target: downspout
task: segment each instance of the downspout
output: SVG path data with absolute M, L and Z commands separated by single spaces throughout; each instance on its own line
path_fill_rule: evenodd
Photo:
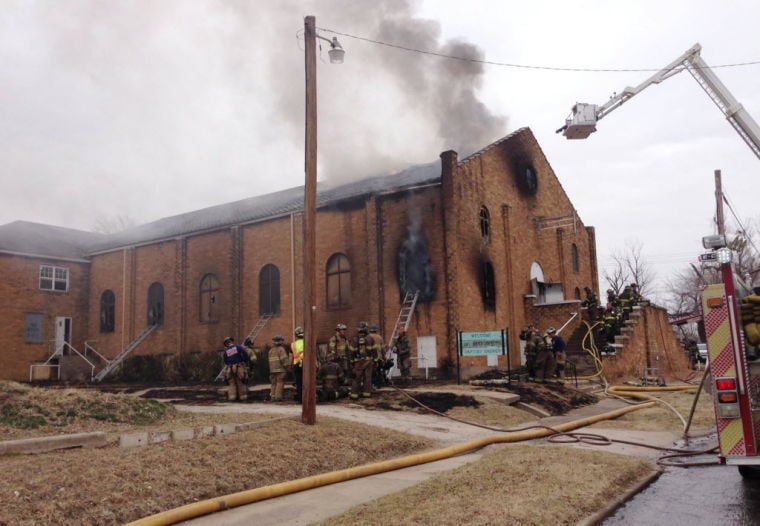
M 295 286 L 295 213 L 290 213 L 290 268 L 291 290 L 291 326 L 296 328 L 296 304 L 297 302 Z
M 379 304 L 378 323 L 382 334 L 385 328 L 385 303 L 384 280 L 383 249 L 383 219 L 382 208 L 379 197 L 375 198 L 376 242 L 376 267 L 378 283 L 377 285 L 378 293 L 378 306 Z M 391 342 L 384 342 L 389 346 Z
M 125 336 L 127 328 L 126 327 L 127 283 L 126 284 L 127 276 L 127 254 L 128 248 L 123 248 L 123 261 L 122 290 L 121 329 L 120 349 L 125 349 Z

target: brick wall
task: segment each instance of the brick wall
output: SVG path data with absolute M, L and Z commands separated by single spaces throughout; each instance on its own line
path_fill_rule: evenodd
M 572 298 L 572 290 L 597 284 L 593 232 L 579 220 L 558 229 L 538 230 L 536 219 L 578 216 L 529 129 L 519 131 L 460 163 L 455 152 L 442 153 L 442 182 L 403 192 L 353 198 L 319 209 L 317 221 L 315 330 L 318 342 L 327 342 L 338 322 L 348 324 L 352 335 L 359 320 L 379 324 L 381 333 L 388 339 L 398 316 L 401 298 L 398 268 L 399 252 L 412 224 L 418 224 L 427 246 L 436 281 L 431 300 L 419 304 L 410 327 L 414 349 L 417 336 L 436 336 L 438 361 L 456 362 L 456 331 L 487 331 L 509 329 L 510 363 L 519 364 L 519 331 L 527 321 L 559 326 L 567 318 L 550 307 L 535 309 L 523 299 L 531 292 L 530 271 L 532 263 L 539 262 L 548 281 L 562 281 L 566 298 Z M 89 337 L 101 353 L 113 358 L 147 326 L 148 290 L 154 281 L 163 284 L 165 303 L 164 324 L 136 350 L 136 354 L 178 354 L 219 349 L 226 334 L 242 339 L 259 320 L 259 278 L 263 266 L 276 265 L 280 279 L 280 312 L 267 324 L 255 344 L 261 348 L 277 333 L 291 340 L 293 327 L 303 324 L 302 215 L 297 214 L 92 256 L 90 286 L 79 306 Z M 344 253 L 351 265 L 350 306 L 340 309 L 327 309 L 326 272 L 329 257 Z M 207 273 L 218 278 L 218 320 L 200 321 L 200 282 Z M 116 331 L 101 335 L 99 327 L 100 299 L 104 290 L 112 290 L 116 297 Z M 481 268 L 485 260 L 493 265 L 496 295 L 494 308 L 484 306 Z M 525 166 L 533 167 L 539 188 L 534 195 L 521 190 L 518 181 Z M 485 367 L 486 357 L 469 357 L 461 363 L 464 377 Z M 490 217 L 488 238 L 481 236 L 480 207 L 487 207 Z M 577 272 L 572 269 L 572 246 L 578 247 L 580 266 Z M 499 357 L 499 365 L 506 366 L 507 357 Z
M 44 362 L 54 351 L 56 317 L 70 317 L 72 321 L 71 345 L 82 350 L 88 329 L 88 314 L 87 307 L 89 278 L 89 264 L 80 262 L 62 261 L 53 259 L 24 257 L 0 254 L 0 266 L 4 278 L 0 282 L 0 360 L 2 367 L 0 378 L 19 381 L 28 381 L 30 364 Z M 66 293 L 39 289 L 40 265 L 49 265 L 69 268 L 69 289 Z M 25 343 L 25 322 L 27 314 L 43 314 L 42 343 Z

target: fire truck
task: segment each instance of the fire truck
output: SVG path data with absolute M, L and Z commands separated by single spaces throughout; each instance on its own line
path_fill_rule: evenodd
M 719 448 L 718 460 L 723 464 L 737 466 L 742 476 L 755 478 L 760 477 L 760 458 L 758 454 L 760 433 L 760 360 L 748 362 L 744 345 L 760 346 L 760 294 L 753 295 L 746 285 L 737 291 L 731 263 L 732 253 L 725 235 L 703 237 L 703 246 L 710 251 L 700 256 L 700 262 L 719 265 L 722 282 L 708 286 L 702 291 L 701 306 L 707 344 L 710 378 L 714 404 Z M 601 105 L 575 103 L 563 127 L 556 131 L 569 139 L 584 139 L 596 131 L 598 121 L 646 88 L 685 70 L 689 72 L 756 156 L 760 159 L 760 128 L 751 116 L 734 97 L 700 56 L 701 46 L 697 43 L 678 58 L 637 86 L 626 88 Z
M 754 305 L 750 302 L 741 300 L 760 296 L 749 295 L 747 290 L 737 291 L 731 263 L 732 254 L 724 234 L 704 237 L 703 246 L 711 251 L 699 257 L 702 262 L 715 262 L 721 269 L 722 283 L 707 285 L 702 294 L 702 316 L 707 342 L 711 388 L 715 410 L 720 462 L 729 465 L 736 465 L 743 476 L 757 478 L 760 474 L 760 457 L 758 453 L 758 438 L 760 434 L 760 361 L 748 362 L 745 350 L 745 343 L 758 344 L 757 337 L 748 331 L 754 320 Z

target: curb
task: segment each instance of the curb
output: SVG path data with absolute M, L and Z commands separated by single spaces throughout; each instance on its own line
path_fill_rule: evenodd
M 42 453 L 62 449 L 82 448 L 105 447 L 107 443 L 106 433 L 102 432 L 93 432 L 89 433 L 82 433 L 23 439 L 4 441 L 0 442 L 0 456 L 19 454 Z
M 663 474 L 663 470 L 659 469 L 654 469 L 651 473 L 645 476 L 632 487 L 622 494 L 611 501 L 602 509 L 576 523 L 576 526 L 596 526 L 606 519 L 613 515 L 618 509 L 657 479 Z

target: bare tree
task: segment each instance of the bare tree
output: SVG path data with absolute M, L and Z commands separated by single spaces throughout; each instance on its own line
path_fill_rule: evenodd
M 648 290 L 652 285 L 656 277 L 655 273 L 645 259 L 642 252 L 643 247 L 642 243 L 637 240 L 628 240 L 625 249 L 614 252 L 611 257 L 613 264 L 612 268 L 604 271 L 604 278 L 608 283 L 610 288 L 618 295 L 629 283 L 637 283 L 639 286 L 639 293 L 646 298 Z
M 120 214 L 118 215 L 109 217 L 101 216 L 97 218 L 93 227 L 93 231 L 105 234 L 109 234 L 119 232 L 127 229 L 136 225 L 137 223 L 132 217 Z
M 676 317 L 682 317 L 700 312 L 700 301 L 701 293 L 706 285 L 722 282 L 722 275 L 717 264 L 713 262 L 706 262 L 698 266 L 693 264 L 689 267 L 679 271 L 668 280 L 666 285 L 668 310 Z M 743 222 L 745 227 L 728 229 L 734 232 L 729 245 L 733 253 L 732 265 L 736 281 L 740 291 L 747 293 L 754 287 L 760 286 L 760 254 L 757 249 L 760 239 L 755 222 L 749 220 Z

